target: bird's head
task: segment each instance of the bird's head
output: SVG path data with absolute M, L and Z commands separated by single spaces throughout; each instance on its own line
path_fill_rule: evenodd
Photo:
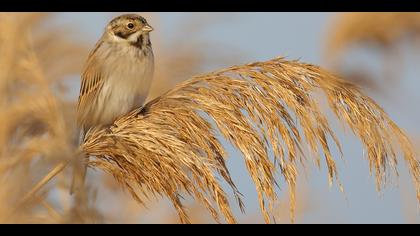
M 135 14 L 125 14 L 115 18 L 108 24 L 106 28 L 106 32 L 112 41 L 119 42 L 127 42 L 133 44 L 143 44 L 145 40 L 149 41 L 149 34 L 153 29 L 147 22 L 145 18 L 139 15 Z

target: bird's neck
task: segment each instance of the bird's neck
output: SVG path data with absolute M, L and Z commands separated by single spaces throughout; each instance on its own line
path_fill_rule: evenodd
M 137 39 L 137 41 L 131 43 L 131 45 L 136 47 L 140 49 L 145 49 L 147 47 L 151 47 L 151 43 L 150 39 L 149 34 L 141 34 Z

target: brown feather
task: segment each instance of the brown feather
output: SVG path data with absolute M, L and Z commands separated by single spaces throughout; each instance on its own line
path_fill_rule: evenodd
M 86 115 L 91 108 L 91 107 L 95 102 L 95 100 L 103 82 L 102 76 L 100 72 L 99 65 L 93 60 L 89 60 L 82 75 L 79 99 L 78 102 L 77 120 L 79 127 L 83 128 L 89 128 L 87 127 L 90 122 L 87 119 Z

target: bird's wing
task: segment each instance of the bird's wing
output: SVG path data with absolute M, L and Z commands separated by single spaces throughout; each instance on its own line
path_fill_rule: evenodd
M 101 64 L 96 60 L 94 55 L 97 54 L 103 44 L 103 40 L 99 40 L 96 44 L 93 50 L 89 53 L 88 58 L 85 64 L 81 78 L 81 84 L 79 94 L 78 104 L 77 109 L 77 121 L 78 125 L 83 131 L 86 120 L 89 115 L 89 112 L 91 108 L 90 106 L 94 104 L 94 102 L 103 83 L 103 79 L 101 73 Z
M 91 106 L 93 105 L 96 98 L 102 86 L 104 80 L 102 75 L 100 71 L 100 65 L 93 60 L 89 60 L 85 67 L 84 71 L 81 77 L 81 83 L 77 110 L 78 118 L 78 124 L 82 129 L 84 124 Z
M 77 121 L 78 125 L 81 129 L 81 135 L 79 138 L 79 142 L 82 143 L 87 129 L 90 124 L 86 124 L 91 115 L 90 112 L 94 104 L 103 83 L 103 78 L 100 72 L 100 64 L 94 61 L 92 55 L 96 50 L 90 54 L 81 77 L 81 83 L 78 102 L 77 111 Z M 81 194 L 84 190 L 85 185 L 84 185 L 87 166 L 81 157 L 73 163 L 73 177 L 70 189 L 70 193 Z

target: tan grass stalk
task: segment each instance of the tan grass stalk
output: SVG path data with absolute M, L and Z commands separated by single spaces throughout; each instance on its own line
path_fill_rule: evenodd
M 99 168 L 113 175 L 133 196 L 139 202 L 143 204 L 145 197 L 157 195 L 169 197 L 178 212 L 181 222 L 189 223 L 188 214 L 181 200 L 185 194 L 192 196 L 206 207 L 217 222 L 220 213 L 229 224 L 236 222 L 231 210 L 227 194 L 221 186 L 219 175 L 230 185 L 241 208 L 243 207 L 241 196 L 230 175 L 225 163 L 227 156 L 221 141 L 221 136 L 231 143 L 242 153 L 247 169 L 255 184 L 258 194 L 260 207 L 266 222 L 271 222 L 273 204 L 278 199 L 275 186 L 280 185 L 275 173 L 280 173 L 289 186 L 292 215 L 294 207 L 296 182 L 299 172 L 298 163 L 306 164 L 307 158 L 302 150 L 308 145 L 318 165 L 322 155 L 328 169 L 330 182 L 337 178 L 337 168 L 330 151 L 333 146 L 341 150 L 339 142 L 314 97 L 319 90 L 326 96 L 330 107 L 339 120 L 348 125 L 365 147 L 371 170 L 376 174 L 378 190 L 384 186 L 387 174 L 397 174 L 397 151 L 401 150 L 419 194 L 420 169 L 408 138 L 374 101 L 365 95 L 355 86 L 338 78 L 317 66 L 277 58 L 266 62 L 259 62 L 227 69 L 192 78 L 147 104 L 141 111 L 137 110 L 117 120 L 112 127 L 101 129 L 97 128 L 89 131 L 82 147 L 90 157 L 90 167 Z M 274 157 L 270 158 L 268 149 L 272 149 Z
M 40 181 L 21 199 L 17 205 L 18 207 L 22 207 L 27 201 L 34 197 L 37 192 L 43 187 L 52 179 L 58 174 L 62 172 L 67 165 L 67 163 L 60 163 L 55 167 Z

